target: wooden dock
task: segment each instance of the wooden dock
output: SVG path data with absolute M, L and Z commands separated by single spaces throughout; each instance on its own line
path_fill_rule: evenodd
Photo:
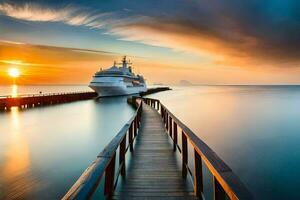
M 71 92 L 67 93 L 59 93 L 37 94 L 31 94 L 12 96 L 0 96 L 0 111 L 10 111 L 12 107 L 17 107 L 20 109 L 24 109 L 43 106 L 66 103 L 83 100 L 87 100 L 92 99 L 97 97 L 99 95 L 95 92 Z M 168 87 L 157 87 L 153 88 L 149 88 L 146 92 L 142 92 L 138 95 L 142 95 L 141 96 L 155 93 L 163 91 L 170 90 L 170 88 Z
M 135 144 L 135 151 L 125 180 L 119 189 L 114 192 L 114 199 L 169 199 L 167 200 L 176 199 L 195 199 L 193 191 L 193 186 L 187 180 L 182 178 L 181 169 L 176 160 L 176 156 L 174 152 L 173 147 L 167 133 L 166 135 L 165 127 L 157 111 L 148 105 L 144 105 L 143 108 L 141 123 L 141 128 Z
M 0 96 L 0 111 L 8 111 L 13 107 L 17 107 L 21 109 L 25 109 L 30 108 L 44 106 L 57 104 L 66 103 L 83 100 L 86 100 L 91 99 L 97 97 L 97 93 L 93 92 L 72 92 L 68 93 L 59 93 L 39 94 L 35 94 L 19 95 L 15 97 L 11 96 Z
M 201 199 L 205 198 L 203 192 L 203 167 L 204 163 L 213 177 L 213 184 L 212 186 L 215 200 L 248 200 L 253 199 L 251 194 L 240 180 L 234 173 L 227 164 L 194 133 L 166 108 L 158 99 L 138 98 L 134 97 L 129 101 L 136 109 L 135 115 L 131 118 L 97 157 L 95 161 L 87 168 L 62 199 L 65 200 L 78 200 L 91 199 L 96 191 L 103 191 L 103 196 L 107 199 Z M 194 164 L 194 171 L 192 171 L 187 160 L 192 159 Z M 176 153 L 180 154 L 181 159 L 179 167 L 176 160 Z M 126 161 L 126 155 L 130 154 L 131 158 L 130 162 Z M 193 182 L 188 180 L 188 176 L 192 177 Z M 177 141 L 181 136 L 181 144 Z M 192 148 L 192 153 L 188 150 Z M 122 181 L 118 178 L 122 176 Z M 101 185 L 102 188 L 97 188 Z

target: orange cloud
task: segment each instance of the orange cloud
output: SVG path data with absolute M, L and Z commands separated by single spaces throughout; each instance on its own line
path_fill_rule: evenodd
M 213 27 L 196 24 L 190 21 L 170 20 L 155 18 L 144 17 L 137 21 L 137 20 L 113 26 L 109 33 L 116 35 L 127 41 L 133 41 L 155 46 L 169 48 L 175 51 L 188 52 L 186 53 L 209 57 L 211 60 L 215 60 L 211 64 L 216 66 L 221 65 L 256 68 L 256 66 L 273 67 L 278 67 L 299 66 L 299 51 L 289 51 L 287 47 L 283 47 L 277 46 L 245 32 L 240 24 L 232 19 L 223 17 L 224 24 L 226 24 L 226 28 L 220 29 L 220 27 Z
M 17 44 L 0 42 L 0 84 L 8 84 L 12 82 L 7 75 L 8 68 L 13 67 L 17 67 L 21 71 L 21 75 L 18 81 L 19 84 L 36 84 L 41 83 L 45 84 L 50 83 L 87 83 L 90 78 L 99 67 L 99 65 L 105 66 L 109 66 L 113 60 L 117 57 L 117 54 L 107 52 L 67 48 L 47 46 L 23 44 Z

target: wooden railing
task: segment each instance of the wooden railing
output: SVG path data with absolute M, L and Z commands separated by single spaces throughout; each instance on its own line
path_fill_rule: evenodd
M 113 139 L 104 149 L 97 157 L 97 158 L 84 172 L 67 193 L 62 199 L 65 200 L 78 200 L 87 199 L 91 198 L 96 190 L 99 183 L 105 174 L 104 190 L 104 194 L 108 200 L 112 197 L 114 190 L 117 184 L 119 175 L 124 177 L 126 172 L 126 153 L 129 149 L 132 153 L 134 145 L 133 144 L 134 140 L 137 136 L 140 125 L 141 120 L 142 104 L 141 99 L 137 99 L 133 98 L 131 104 L 133 104 L 137 109 L 134 115 L 125 125 Z M 119 147 L 119 167 L 115 176 L 116 158 L 116 152 Z M 126 140 L 128 137 L 128 144 L 126 147 Z
M 206 144 L 184 124 L 176 117 L 157 99 L 143 98 L 144 102 L 156 109 L 160 114 L 163 121 L 165 125 L 166 129 L 173 141 L 174 151 L 178 150 L 181 154 L 182 162 L 182 176 L 186 177 L 188 173 L 191 175 L 194 181 L 194 189 L 195 195 L 201 198 L 203 195 L 203 181 L 202 160 L 206 165 L 213 176 L 214 199 L 219 200 L 228 198 L 232 200 L 244 200 L 253 199 L 251 194 L 237 176 L 233 172 L 223 160 Z M 188 165 L 188 142 L 191 144 L 194 150 L 194 175 Z M 179 129 L 181 129 L 181 138 L 182 142 L 181 149 L 178 143 L 178 134 L 180 133 Z

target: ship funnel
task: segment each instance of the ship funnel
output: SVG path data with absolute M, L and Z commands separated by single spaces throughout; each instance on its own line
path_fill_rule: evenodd
M 124 56 L 122 60 L 122 67 L 124 68 L 128 67 L 127 66 L 126 56 Z

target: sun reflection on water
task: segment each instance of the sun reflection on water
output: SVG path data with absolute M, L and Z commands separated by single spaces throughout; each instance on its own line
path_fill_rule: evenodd
M 2 167 L 0 164 L 0 176 L 2 180 L 4 191 L 5 191 L 4 198 L 11 199 L 17 199 L 21 197 L 23 198 L 29 195 L 34 188 L 35 182 L 33 178 L 29 174 L 31 164 L 30 161 L 30 155 L 28 143 L 26 139 L 23 134 L 24 133 L 20 125 L 20 112 L 17 107 L 11 109 L 10 129 L 8 140 L 8 146 L 5 152 L 5 157 Z
M 13 97 L 17 97 L 18 95 L 18 85 L 14 84 L 13 86 L 12 84 L 11 95 Z
M 12 107 L 11 110 L 11 122 L 12 134 L 19 134 L 20 130 L 18 129 L 20 128 L 19 125 L 20 127 L 19 116 L 19 112 L 18 107 Z

